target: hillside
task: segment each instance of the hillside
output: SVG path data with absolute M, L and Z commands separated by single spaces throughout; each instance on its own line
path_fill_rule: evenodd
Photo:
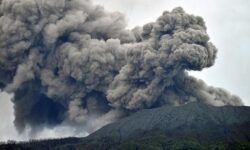
M 179 106 L 175 107 L 171 106 L 164 106 L 159 108 L 153 109 L 146 109 L 126 118 L 112 124 L 106 126 L 94 133 L 89 136 L 89 138 L 97 138 L 108 137 L 112 136 L 119 137 L 121 141 L 125 140 L 132 137 L 135 137 L 147 134 L 147 131 L 155 131 L 163 132 L 173 137 L 187 135 L 191 134 L 192 135 L 196 134 L 201 136 L 205 138 L 213 138 L 225 136 L 226 137 L 232 134 L 244 134 L 240 131 L 246 128 L 237 128 L 237 126 L 242 126 L 250 123 L 250 107 L 235 107 L 231 106 L 219 107 L 210 106 L 202 103 L 190 103 L 183 106 Z M 244 139 L 245 136 L 249 136 L 250 138 L 250 133 L 241 137 Z M 236 130 L 232 130 L 232 127 L 236 128 Z
M 51 148 L 48 143 L 46 148 L 43 143 L 43 149 L 85 149 L 89 150 L 121 149 L 188 149 L 250 149 L 250 107 L 241 106 L 237 107 L 229 106 L 219 107 L 209 106 L 202 103 L 190 103 L 183 106 L 174 107 L 172 106 L 165 106 L 153 109 L 146 109 L 136 113 L 135 114 L 116 122 L 108 125 L 104 127 L 85 138 L 78 139 L 74 142 L 70 141 L 55 145 Z M 31 148 L 32 150 L 32 145 L 28 146 L 26 145 L 26 149 Z M 39 149 L 39 143 L 36 144 L 36 149 Z M 22 144 L 16 145 L 20 148 Z M 0 148 L 3 149 L 4 145 Z

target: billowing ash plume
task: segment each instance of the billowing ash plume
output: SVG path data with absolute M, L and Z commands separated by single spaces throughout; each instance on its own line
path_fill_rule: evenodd
M 141 109 L 157 107 L 164 105 L 179 105 L 194 101 L 199 101 L 213 105 L 242 105 L 241 99 L 220 89 L 208 86 L 202 81 L 188 75 L 186 71 L 191 70 L 201 70 L 214 64 L 217 50 L 209 40 L 203 18 L 187 14 L 180 7 L 169 12 L 165 12 L 154 22 L 149 23 L 142 27 L 137 27 L 132 30 L 126 30 L 126 22 L 123 15 L 117 12 L 112 13 L 105 11 L 102 7 L 93 5 L 91 1 L 87 0 L 0 0 L 0 89 L 14 94 L 15 124 L 18 130 L 23 131 L 27 125 L 35 129 L 44 126 L 54 126 L 58 124 L 65 123 L 76 126 L 85 126 L 86 130 L 91 131 L 107 123 Z

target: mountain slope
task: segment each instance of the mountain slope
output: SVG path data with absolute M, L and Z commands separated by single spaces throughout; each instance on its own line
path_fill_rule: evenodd
M 176 107 L 170 106 L 164 106 L 159 108 L 142 110 L 128 117 L 111 124 L 107 125 L 85 138 L 70 140 L 65 140 L 43 141 L 30 143 L 15 144 L 7 148 L 32 149 L 72 149 L 95 150 L 106 150 L 110 149 L 129 150 L 141 149 L 145 150 L 184 149 L 195 149 L 199 150 L 202 149 L 206 150 L 215 149 L 225 150 L 250 149 L 250 107 L 242 106 L 237 107 L 231 106 L 217 107 L 211 106 L 201 103 L 190 103 L 185 105 Z M 5 149 L 3 144 L 0 149 Z
M 242 145 L 246 148 L 250 148 L 250 107 L 235 107 L 231 106 L 217 107 L 211 106 L 201 103 L 190 103 L 183 106 L 174 107 L 170 106 L 164 106 L 160 108 L 144 110 L 137 113 L 112 124 L 110 124 L 104 127 L 87 137 L 87 142 L 84 142 L 81 147 L 86 149 L 100 149 L 114 147 L 130 149 L 131 147 L 135 148 L 139 146 L 143 149 L 148 148 L 154 144 L 159 145 L 164 145 L 170 142 L 170 145 L 165 149 L 173 149 L 169 147 L 179 145 L 181 150 L 184 143 L 184 146 L 191 144 L 190 147 L 198 149 L 202 149 L 205 147 L 212 147 L 222 149 L 231 149 L 238 149 L 237 146 Z
M 160 108 L 144 110 L 137 113 L 131 116 L 114 123 L 106 126 L 94 133 L 89 136 L 89 138 L 99 138 L 118 135 L 121 140 L 126 140 L 127 138 L 139 136 L 142 134 L 147 134 L 147 131 L 152 131 L 169 132 L 169 135 L 174 133 L 172 132 L 181 133 L 181 137 L 184 133 L 195 134 L 205 134 L 205 136 L 210 135 L 214 137 L 219 136 L 226 136 L 235 132 L 231 127 L 237 128 L 237 126 L 242 126 L 247 125 L 250 121 L 250 107 L 232 107 L 234 106 L 215 107 L 200 103 L 190 103 L 183 106 L 174 107 L 168 106 L 164 106 Z M 246 133 L 246 137 L 250 137 L 250 133 Z M 236 129 L 235 134 L 238 132 L 244 128 L 237 130 Z M 239 134 L 245 134 L 244 132 Z

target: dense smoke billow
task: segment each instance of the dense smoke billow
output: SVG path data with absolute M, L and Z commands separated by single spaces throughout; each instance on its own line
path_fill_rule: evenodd
M 116 120 L 144 108 L 152 108 L 164 105 L 181 105 L 189 102 L 198 101 L 217 106 L 226 105 L 242 105 L 241 99 L 221 89 L 208 86 L 200 80 L 188 75 L 187 70 L 201 70 L 214 64 L 217 50 L 209 40 L 203 18 L 184 13 L 183 8 L 176 8 L 170 12 L 166 11 L 154 22 L 149 23 L 141 27 L 137 27 L 131 30 L 127 30 L 125 17 L 120 12 L 106 12 L 103 7 L 93 5 L 90 0 L 0 0 L 0 90 L 15 94 L 13 100 L 15 112 L 15 126 L 21 132 L 28 126 L 34 129 L 62 124 L 66 124 L 78 127 L 83 127 L 90 132 L 105 124 Z

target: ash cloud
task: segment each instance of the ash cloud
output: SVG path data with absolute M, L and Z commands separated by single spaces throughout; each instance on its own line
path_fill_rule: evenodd
M 209 41 L 209 37 L 206 32 L 206 27 L 203 18 L 185 13 L 182 8 L 176 8 L 170 12 L 166 11 L 154 22 L 149 23 L 141 27 L 137 27 L 131 30 L 126 30 L 126 20 L 124 15 L 118 12 L 107 12 L 103 7 L 94 5 L 90 0 L 60 0 L 56 1 L 48 0 L 0 0 L 0 89 L 14 94 L 13 100 L 15 112 L 15 125 L 21 133 L 27 125 L 35 129 L 45 126 L 52 127 L 62 123 L 78 127 L 83 125 L 87 131 L 91 132 L 108 123 L 141 109 L 158 107 L 162 105 L 180 105 L 196 101 L 218 106 L 227 105 L 243 105 L 240 99 L 222 89 L 209 86 L 200 80 L 188 75 L 187 70 L 200 70 L 212 66 L 215 62 L 217 50 L 213 44 Z

